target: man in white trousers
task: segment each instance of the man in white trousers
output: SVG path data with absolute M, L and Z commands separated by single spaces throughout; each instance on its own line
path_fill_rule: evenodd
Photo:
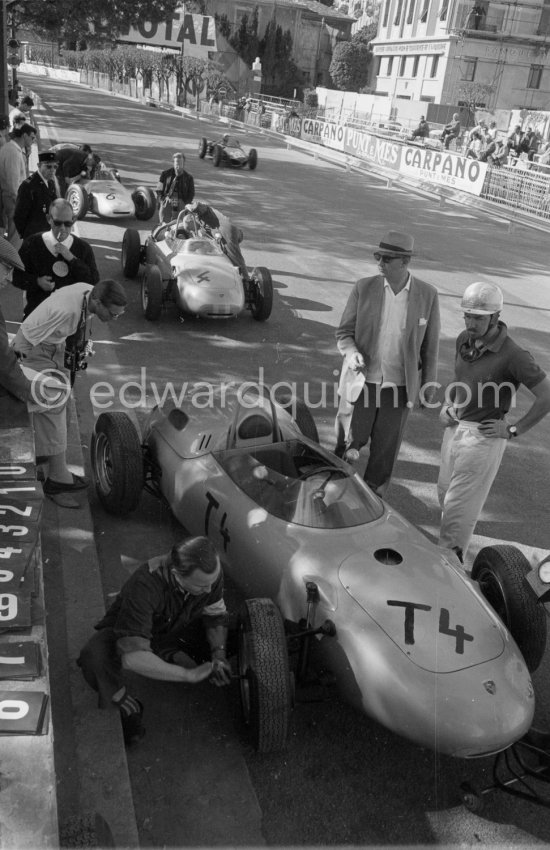
M 461 304 L 466 328 L 456 340 L 455 379 L 448 389 L 440 417 L 445 429 L 438 485 L 438 496 L 442 508 L 440 544 L 455 551 L 462 560 L 468 547 L 477 521 L 499 468 L 507 442 L 519 438 L 550 412 L 550 380 L 528 352 L 523 349 L 508 336 L 507 327 L 499 318 L 504 303 L 500 287 L 490 282 L 474 282 L 465 290 Z M 534 402 L 521 419 L 508 419 L 509 410 L 514 407 L 515 394 L 521 383 L 534 395 Z

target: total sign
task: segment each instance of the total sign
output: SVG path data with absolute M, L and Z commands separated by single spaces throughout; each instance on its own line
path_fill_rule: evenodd
M 182 8 L 171 13 L 165 20 L 158 22 L 141 21 L 136 25 L 121 31 L 118 37 L 118 41 L 182 49 L 183 43 L 183 55 L 205 59 L 209 59 L 209 52 L 217 50 L 215 23 L 214 17 L 185 13 Z

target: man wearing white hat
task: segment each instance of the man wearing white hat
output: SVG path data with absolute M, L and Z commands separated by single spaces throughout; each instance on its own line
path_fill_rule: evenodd
M 336 420 L 336 453 L 352 461 L 357 459 L 359 449 L 370 441 L 370 452 L 364 478 L 371 488 L 382 496 L 386 491 L 399 450 L 407 416 L 418 397 L 421 386 L 426 385 L 425 399 L 429 400 L 434 393 L 430 384 L 436 381 L 440 323 L 438 297 L 436 288 L 412 276 L 408 268 L 414 247 L 414 237 L 397 231 L 388 231 L 373 254 L 380 270 L 377 275 L 357 281 L 349 297 L 336 335 L 338 348 L 344 359 L 339 388 L 340 402 Z
M 465 290 L 461 303 L 466 328 L 456 340 L 455 379 L 446 392 L 446 404 L 441 408 L 440 418 L 445 428 L 438 485 L 438 494 L 442 512 L 440 535 L 440 544 L 456 551 L 460 558 L 464 557 L 477 521 L 499 468 L 508 439 L 517 439 L 550 412 L 550 380 L 528 352 L 519 347 L 508 335 L 506 325 L 499 319 L 503 304 L 502 291 L 494 283 L 481 281 L 473 283 Z M 510 423 L 506 417 L 514 405 L 515 393 L 522 383 L 535 397 L 530 409 L 520 418 Z

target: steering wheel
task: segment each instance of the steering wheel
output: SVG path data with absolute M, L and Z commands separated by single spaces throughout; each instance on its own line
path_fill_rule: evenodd
M 322 486 L 324 487 L 329 480 L 335 475 L 339 475 L 341 477 L 347 477 L 347 472 L 337 467 L 325 465 L 326 466 L 317 467 L 300 474 L 299 479 L 300 481 L 304 481 L 313 476 L 319 474 L 328 473 L 325 481 L 324 481 Z

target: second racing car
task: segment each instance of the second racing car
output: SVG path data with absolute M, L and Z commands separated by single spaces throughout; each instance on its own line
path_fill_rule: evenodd
M 157 204 L 155 194 L 149 187 L 139 186 L 131 191 L 121 183 L 119 172 L 115 167 L 104 162 L 98 157 L 91 176 L 78 178 L 67 187 L 65 198 L 70 204 L 77 219 L 82 219 L 89 213 L 94 213 L 100 217 L 115 218 L 134 217 L 139 220 L 149 220 L 155 213 Z M 79 149 L 77 144 L 62 143 L 50 148 L 54 152 L 68 148 Z
M 238 168 L 242 168 L 247 166 L 250 170 L 256 170 L 258 159 L 256 148 L 250 148 L 247 152 L 236 137 L 225 133 L 219 140 L 209 140 L 203 136 L 199 141 L 198 152 L 200 158 L 211 157 L 215 168 L 223 165 Z
M 255 267 L 245 279 L 238 268 L 231 263 L 224 250 L 224 239 L 220 234 L 207 228 L 191 213 L 181 211 L 177 220 L 157 226 L 142 246 L 138 231 L 130 228 L 124 232 L 121 259 L 124 276 L 131 279 L 137 277 L 141 267 L 141 297 L 143 310 L 146 320 L 155 321 L 160 317 L 163 307 L 174 302 L 182 315 L 193 315 L 201 318 L 216 319 L 234 318 L 248 309 L 256 321 L 266 321 L 271 314 L 273 301 L 273 287 L 270 271 L 264 267 Z

